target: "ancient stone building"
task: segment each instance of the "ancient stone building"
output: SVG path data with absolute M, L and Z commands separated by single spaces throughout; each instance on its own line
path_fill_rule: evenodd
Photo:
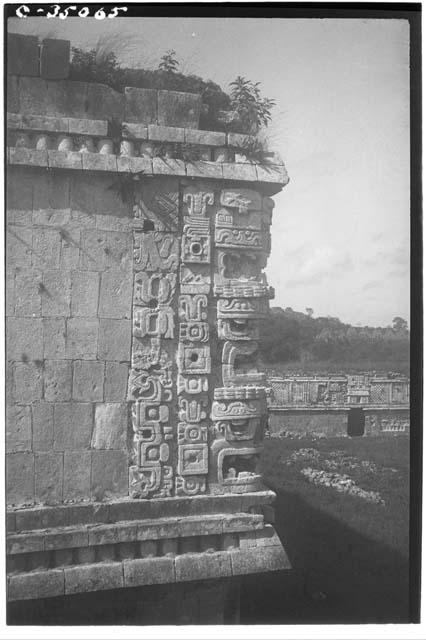
M 258 370 L 256 339 L 272 293 L 263 273 L 270 248 L 272 198 L 288 181 L 283 163 L 275 156 L 265 164 L 252 164 L 243 154 L 246 136 L 199 129 L 200 95 L 129 88 L 122 95 L 103 85 L 67 81 L 69 42 L 47 40 L 41 49 L 36 38 L 15 36 L 8 39 L 14 50 L 8 77 L 7 266 L 7 511 L 8 597 L 11 602 L 146 585 L 168 585 L 182 595 L 185 583 L 199 581 L 197 606 L 182 605 L 179 622 L 236 621 L 225 616 L 224 602 L 235 596 L 239 575 L 289 568 L 286 553 L 271 523 L 274 494 L 263 486 L 257 467 L 267 415 L 264 374 Z M 199 600 L 213 579 L 218 589 L 207 597 L 208 612 Z

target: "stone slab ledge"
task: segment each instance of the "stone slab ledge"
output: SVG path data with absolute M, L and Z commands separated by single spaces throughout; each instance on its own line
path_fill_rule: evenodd
M 170 555 L 94 563 L 28 572 L 18 573 L 8 576 L 8 601 L 45 598 L 96 591 L 156 584 L 164 584 L 214 578 L 228 578 L 253 573 L 292 569 L 287 555 L 274 530 L 272 535 L 253 537 L 245 547 L 223 551 L 192 553 L 185 553 L 176 556 Z

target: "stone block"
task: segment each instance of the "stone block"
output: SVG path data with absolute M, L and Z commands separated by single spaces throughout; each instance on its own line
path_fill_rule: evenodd
M 61 502 L 63 497 L 63 454 L 56 452 L 41 452 L 35 454 L 35 494 L 36 502 L 49 505 Z
M 7 537 L 6 551 L 8 555 L 27 553 L 35 553 L 44 551 L 44 535 L 30 534 L 15 534 L 17 535 Z
M 95 414 L 95 423 L 91 443 L 91 447 L 95 449 L 119 449 L 126 450 L 128 422 L 127 403 L 106 403 L 96 405 Z
M 75 451 L 85 449 L 89 449 L 92 429 L 93 418 L 92 416 L 93 412 L 92 405 L 88 403 L 83 403 L 71 402 L 73 403 L 56 404 L 54 407 L 54 451 Z
M 50 451 L 53 447 L 53 405 L 46 402 L 37 402 L 32 404 L 32 435 L 33 441 L 32 445 L 34 451 Z
M 194 177 L 218 179 L 223 179 L 222 165 L 221 163 L 202 161 L 193 161 L 186 163 L 186 170 L 187 176 Z
M 250 135 L 233 133 L 232 132 L 227 134 L 227 142 L 228 146 L 234 147 L 238 149 L 242 149 L 246 148 L 248 144 L 252 144 L 256 139 L 255 137 Z
M 14 512 L 7 512 L 6 515 L 6 529 L 7 533 L 13 532 L 16 531 L 16 517 Z
M 87 152 L 82 154 L 83 169 L 90 171 L 102 171 L 117 172 L 117 163 L 116 156 L 112 154 L 103 154 L 97 153 Z
M 131 269 L 132 259 L 132 237 L 130 233 L 118 232 L 112 232 L 97 230 L 83 230 L 82 236 L 81 265 L 84 270 L 93 270 L 103 271 L 109 269 Z
M 73 565 L 73 549 L 59 549 L 54 552 L 54 567 L 63 567 Z
M 228 180 L 233 180 L 255 182 L 257 181 L 257 175 L 255 165 L 250 164 L 222 163 L 223 175 L 223 179 Z
M 85 499 L 90 499 L 90 485 L 91 463 L 91 455 L 90 451 L 64 451 L 64 474 L 63 497 L 64 501 L 75 501 Z M 79 543 L 71 546 L 84 546 Z
M 87 101 L 88 83 L 79 81 L 74 81 L 65 80 L 61 81 L 44 81 L 45 89 L 45 94 L 44 99 L 45 103 L 45 107 L 43 111 L 38 110 L 26 111 L 32 113 L 45 113 L 48 115 L 57 115 L 81 118 L 87 118 Z
M 185 134 L 184 129 L 180 127 L 164 126 L 153 125 L 148 125 L 148 136 L 149 140 L 161 142 L 179 142 L 183 143 L 185 138 Z
M 21 128 L 40 131 L 57 132 L 68 133 L 69 127 L 68 118 L 55 117 L 36 114 L 24 114 L 20 115 L 21 121 Z
M 108 271 L 102 274 L 101 279 L 99 306 L 99 318 L 131 319 L 131 314 L 132 290 L 133 289 L 132 274 L 130 270 L 124 271 Z
M 72 288 L 71 301 L 71 315 L 77 317 L 92 317 L 97 315 L 99 291 L 99 275 L 97 272 L 85 271 L 74 271 L 71 275 Z
M 153 169 L 153 173 L 161 175 L 176 175 L 185 176 L 186 174 L 185 162 L 182 160 L 164 158 L 158 157 L 154 157 L 152 161 Z
M 55 269 L 59 268 L 61 242 L 61 238 L 58 230 L 33 228 L 33 266 L 45 269 Z
M 125 103 L 124 118 L 126 122 L 135 123 L 140 123 L 149 124 L 157 122 L 157 89 L 144 89 L 133 87 L 126 87 L 124 92 L 125 98 Z
M 111 361 L 130 361 L 131 331 L 131 324 L 130 320 L 100 319 L 98 357 L 101 359 Z
M 16 403 L 28 404 L 42 398 L 42 385 L 43 378 L 42 361 L 35 362 L 15 362 L 13 370 L 13 396 Z
M 211 553 L 186 554 L 175 557 L 176 582 L 198 580 L 201 574 L 203 579 L 224 578 L 232 575 L 231 562 L 228 552 L 215 552 Z
M 123 122 L 123 137 L 130 140 L 137 139 L 142 140 L 146 140 L 148 136 L 148 131 L 147 126 L 139 123 L 139 122 L 135 123 L 129 122 Z
M 47 359 L 58 360 L 66 357 L 65 343 L 66 331 L 65 318 L 43 318 L 42 323 L 44 350 L 44 358 Z
M 47 167 L 49 159 L 48 156 L 48 151 L 43 150 L 31 149 L 23 147 L 10 147 L 8 161 L 12 165 L 26 165 L 38 167 Z
M 101 119 L 118 119 L 121 123 L 124 119 L 125 99 L 124 94 L 120 93 L 105 85 L 94 83 L 88 83 L 87 92 L 87 117 Z
M 129 171 L 134 174 L 138 173 L 146 175 L 153 175 L 153 164 L 151 159 L 143 157 L 129 157 Z
M 133 230 L 133 219 L 129 216 L 104 214 L 100 215 L 96 215 L 96 228 L 101 230 L 110 231 L 122 231 L 129 232 Z
M 185 143 L 190 144 L 202 145 L 209 146 L 224 146 L 226 143 L 226 133 L 222 132 L 214 131 L 208 131 L 196 129 L 185 129 Z
M 98 563 L 90 565 L 83 565 L 64 568 L 65 578 L 65 593 L 68 594 L 115 589 L 123 587 L 123 570 L 121 562 L 112 562 L 108 563 Z
M 98 336 L 98 319 L 72 318 L 67 321 L 66 334 L 66 357 L 73 359 L 81 359 L 92 360 L 96 359 L 97 354 Z
M 92 450 L 92 457 L 91 492 L 92 499 L 99 500 L 128 495 L 128 464 L 127 455 L 124 451 L 104 450 Z
M 267 524 L 263 529 L 256 531 L 256 544 L 258 547 L 273 546 L 278 546 L 282 544 L 273 526 Z
M 18 506 L 28 505 L 34 503 L 34 453 L 17 453 L 7 454 L 6 459 L 6 496 L 7 504 Z
M 19 266 L 27 267 L 31 266 L 32 246 L 32 230 L 15 226 L 9 226 L 7 230 L 7 235 L 6 258 L 9 265 L 18 267 Z
M 126 400 L 127 382 L 128 382 L 129 368 L 128 364 L 116 362 L 106 362 L 105 369 L 104 396 L 106 402 L 120 402 Z
M 94 228 L 96 225 L 96 215 L 110 215 L 116 217 L 127 217 L 133 219 L 133 214 L 129 202 L 123 202 L 120 191 L 120 184 L 117 176 L 111 176 L 107 174 L 99 172 L 100 173 L 73 173 L 71 181 L 71 204 L 72 218 L 75 218 L 75 223 L 80 229 L 87 228 Z M 113 236 L 111 244 L 117 244 L 118 238 Z M 106 237 L 101 235 L 100 243 Z
M 10 576 L 8 588 L 8 599 L 12 601 L 29 599 L 46 598 L 60 596 L 64 594 L 64 569 L 49 569 L 51 570 L 14 575 Z
M 225 517 L 223 521 L 223 529 L 224 533 L 227 533 L 241 531 L 247 531 L 256 529 L 260 529 L 263 527 L 264 523 L 263 515 L 257 514 L 241 514 L 236 513 L 236 514 Z
M 70 151 L 48 150 L 47 155 L 47 161 L 49 168 L 55 169 L 56 168 L 66 169 L 81 170 L 83 169 L 83 163 L 82 158 L 84 154 L 78 152 Z
M 78 134 L 83 135 L 94 136 L 107 137 L 108 133 L 108 120 L 100 120 L 76 118 L 68 118 L 68 130 L 70 134 Z
M 78 268 L 80 259 L 80 230 L 74 229 L 72 230 L 61 230 L 60 234 L 61 236 L 61 245 L 60 268 L 66 270 L 72 270 Z
M 198 128 L 202 102 L 201 95 L 174 91 L 158 90 L 158 124 L 175 127 Z
M 44 399 L 49 402 L 63 402 L 71 400 L 72 376 L 72 363 L 68 360 L 46 360 L 44 367 Z
M 73 389 L 73 399 L 78 401 L 89 402 L 99 402 L 103 400 L 103 395 L 104 373 L 105 363 L 103 362 L 84 360 L 86 361 L 78 361 L 74 362 Z
M 32 449 L 31 418 L 31 406 L 16 406 L 6 407 L 6 453 L 13 453 L 33 450 Z
M 15 312 L 15 270 L 10 268 L 6 271 L 5 278 L 5 316 L 13 316 Z
M 42 313 L 44 317 L 60 316 L 65 317 L 70 315 L 71 279 L 70 273 L 58 270 L 52 271 L 45 271 L 43 275 L 42 306 Z
M 7 111 L 10 112 L 17 113 L 20 111 L 19 88 L 19 80 L 18 76 L 9 74 L 7 76 Z
M 233 576 L 254 573 L 259 573 L 289 569 L 292 567 L 282 546 L 257 547 L 256 549 L 245 549 L 230 551 L 230 555 L 232 566 L 232 572 Z
M 68 78 L 70 62 L 70 41 L 66 40 L 49 38 L 45 38 L 42 43 L 40 55 L 40 73 L 41 77 L 47 80 L 59 80 Z
M 242 549 L 252 549 L 256 547 L 256 532 L 254 531 L 250 531 L 252 532 L 248 532 L 240 533 L 239 538 L 239 547 Z
M 13 224 L 13 218 L 17 212 L 26 216 L 22 223 L 31 226 L 31 222 L 33 205 L 33 191 L 35 184 L 33 173 L 26 168 L 17 166 L 8 168 L 8 177 L 6 184 L 7 220 L 8 224 Z
M 40 317 L 41 313 L 41 303 L 40 286 L 42 283 L 42 274 L 38 271 L 21 268 L 16 270 L 15 283 L 15 298 L 14 305 L 16 316 Z
M 124 583 L 126 587 L 135 587 L 141 585 L 166 584 L 175 582 L 175 574 L 174 559 L 162 557 L 160 558 L 148 558 L 129 560 L 123 561 L 124 573 Z
M 283 165 L 263 164 L 265 165 L 257 165 L 255 166 L 257 177 L 258 182 L 265 182 L 276 183 L 285 186 L 289 182 L 289 178 L 286 170 Z
M 7 34 L 7 68 L 8 74 L 23 76 L 39 76 L 39 55 L 38 36 L 24 35 L 13 33 Z

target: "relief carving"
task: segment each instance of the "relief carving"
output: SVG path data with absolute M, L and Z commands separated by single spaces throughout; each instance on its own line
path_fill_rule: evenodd
M 205 493 L 206 491 L 206 479 L 203 475 L 199 477 L 193 476 L 184 477 L 176 476 L 175 484 L 176 482 L 175 490 L 177 496 L 190 496 Z
M 217 228 L 215 231 L 215 242 L 216 246 L 227 248 L 246 248 L 254 250 L 265 250 L 266 243 L 263 236 L 262 232 L 250 229 L 230 228 Z
M 143 233 L 144 232 L 134 231 L 134 268 L 137 270 L 144 270 L 149 272 L 156 271 L 172 271 L 177 269 L 179 261 L 179 251 L 178 247 L 179 241 L 177 236 L 156 231 Z
M 172 307 L 161 307 L 154 309 L 147 307 L 139 307 L 135 306 L 133 309 L 133 336 L 142 338 L 146 336 L 157 337 L 162 336 L 166 339 L 172 339 L 174 336 L 174 315 Z
M 209 293 L 211 284 L 210 268 L 200 264 L 195 266 L 181 265 L 180 268 L 180 289 L 182 294 L 188 294 Z
M 137 272 L 134 277 L 134 304 L 139 305 L 149 305 L 153 307 L 160 305 L 170 305 L 175 292 L 177 276 L 175 273 L 160 274 L 162 273 L 149 274 L 144 272 Z
M 177 387 L 178 395 L 181 395 L 182 393 L 186 393 L 191 395 L 204 393 L 208 391 L 208 378 L 205 376 L 197 376 L 185 377 L 178 373 L 177 380 Z
M 253 190 L 241 188 L 243 189 L 226 189 L 221 191 L 220 200 L 220 204 L 232 208 L 237 208 L 240 213 L 246 213 L 250 210 L 260 210 L 262 206 L 262 198 L 260 194 Z
M 180 373 L 187 374 L 205 374 L 210 373 L 211 367 L 210 346 L 205 346 L 199 347 L 192 345 L 185 345 L 180 342 L 178 349 L 178 365 Z
M 184 192 L 183 197 L 183 203 L 187 206 L 189 215 L 202 217 L 206 215 L 207 211 L 207 205 L 214 205 L 214 193 L 209 191 L 205 192 L 199 190 L 193 187 L 187 187 Z
M 208 445 L 203 443 L 204 444 L 183 444 L 178 446 L 178 464 L 177 468 L 178 474 L 182 476 L 207 474 L 208 470 Z
M 184 342 L 208 342 L 209 338 L 209 326 L 207 322 L 197 322 L 192 322 L 180 323 L 179 330 L 179 339 Z
M 178 445 L 184 444 L 201 443 L 207 443 L 207 427 L 196 424 L 189 424 L 184 422 L 178 423 Z
M 193 295 L 185 294 L 179 296 L 179 318 L 183 321 L 202 321 L 207 319 L 208 300 L 206 294 L 199 294 Z
M 183 229 L 181 256 L 183 262 L 188 263 L 201 263 L 206 264 L 210 263 L 211 255 L 211 239 L 209 227 L 209 220 L 200 218 L 184 218 L 185 223 Z
M 237 298 L 229 299 L 219 298 L 217 304 L 217 312 L 218 318 L 237 318 L 247 318 L 260 319 L 264 318 L 268 311 L 267 301 L 262 298 Z
M 258 340 L 260 336 L 260 332 L 257 320 L 247 319 L 236 319 L 228 318 L 230 319 L 218 318 L 217 325 L 219 339 L 226 340 L 245 340 L 243 341 L 252 340 Z
M 194 399 L 190 399 L 179 397 L 179 419 L 185 422 L 194 423 L 200 422 L 206 418 L 207 414 L 206 410 L 208 405 L 208 397 Z

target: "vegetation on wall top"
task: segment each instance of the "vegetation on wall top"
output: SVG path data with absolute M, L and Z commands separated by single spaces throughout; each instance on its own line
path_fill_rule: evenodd
M 218 84 L 195 75 L 180 72 L 176 52 L 172 50 L 167 51 L 161 58 L 157 69 L 131 68 L 121 67 L 114 52 L 106 51 L 99 52 L 96 48 L 87 51 L 73 46 L 69 79 L 87 82 L 95 82 L 105 84 L 122 93 L 125 87 L 145 88 L 171 90 L 199 94 L 205 106 L 200 119 L 201 129 L 224 131 L 247 134 L 256 134 L 261 127 L 266 127 L 271 119 L 271 110 L 275 103 L 270 99 L 261 97 L 260 85 L 240 76 L 230 84 L 230 96 Z M 231 113 L 224 119 L 224 111 Z

